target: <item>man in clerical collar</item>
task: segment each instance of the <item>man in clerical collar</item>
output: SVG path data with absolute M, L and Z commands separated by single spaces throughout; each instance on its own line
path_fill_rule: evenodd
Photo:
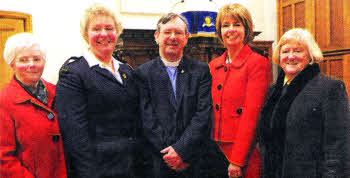
M 207 142 L 210 138 L 211 114 L 212 110 L 211 89 L 211 75 L 209 69 L 208 64 L 195 59 L 187 58 L 183 56 L 183 52 L 189 37 L 188 24 L 185 18 L 180 15 L 173 13 L 169 13 L 161 18 L 158 22 L 156 31 L 154 35 L 159 48 L 160 57 L 153 59 L 137 68 L 135 72 L 140 87 L 141 99 L 141 115 L 143 122 L 143 132 L 148 142 L 152 158 L 152 177 L 156 178 L 173 177 L 185 177 L 192 178 L 201 177 L 199 169 L 199 160 Z

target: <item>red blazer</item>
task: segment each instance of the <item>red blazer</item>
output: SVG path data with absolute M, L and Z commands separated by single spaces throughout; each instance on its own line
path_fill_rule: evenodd
M 22 86 L 14 78 L 6 87 L 0 91 L 0 178 L 66 178 L 67 176 L 62 140 L 58 123 L 57 113 L 52 108 L 53 101 L 55 96 L 55 86 L 45 81 L 44 83 L 48 91 L 48 107 L 26 92 Z M 53 118 L 53 120 L 49 120 L 48 117 Z
M 268 59 L 252 51 L 248 45 L 245 45 L 231 64 L 226 64 L 227 51 L 221 56 L 210 62 L 210 68 L 213 79 L 212 88 L 212 93 L 215 119 L 213 133 L 214 140 L 227 143 L 234 143 L 231 153 L 226 155 L 231 163 L 241 166 L 245 165 L 249 153 L 256 136 L 256 130 L 258 118 L 264 102 L 270 81 L 271 75 L 270 63 Z

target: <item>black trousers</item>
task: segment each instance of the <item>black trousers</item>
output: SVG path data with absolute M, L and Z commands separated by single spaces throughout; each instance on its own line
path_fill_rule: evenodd
M 203 149 L 197 151 L 201 155 L 195 163 L 192 162 L 190 167 L 189 167 L 182 172 L 177 172 L 168 167 L 164 160 L 163 161 L 162 156 L 160 153 L 149 150 L 143 150 L 143 154 L 145 152 L 144 163 L 138 164 L 136 165 L 141 165 L 136 173 L 137 177 L 142 178 L 204 178 L 228 178 L 228 170 L 229 162 L 216 143 L 215 141 L 209 140 L 199 147 Z
M 199 165 L 192 164 L 187 168 L 184 170 L 180 172 L 175 171 L 168 167 L 164 160 L 162 159 L 161 155 L 154 155 L 152 159 L 153 165 L 152 174 L 153 174 L 152 178 L 200 178 L 199 173 Z
M 230 163 L 229 162 L 215 141 L 210 140 L 207 144 L 203 149 L 205 149 L 205 151 L 200 159 L 200 172 L 201 178 L 228 178 L 228 172 L 227 170 Z

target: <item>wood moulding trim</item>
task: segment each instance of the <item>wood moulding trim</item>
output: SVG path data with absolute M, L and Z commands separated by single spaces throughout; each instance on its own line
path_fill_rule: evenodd
M 282 18 L 283 18 L 281 14 L 282 14 L 281 0 L 278 0 L 277 3 L 276 7 L 277 9 L 277 30 L 278 28 L 277 33 L 277 40 L 279 40 L 282 34 L 283 28 Z
M 350 15 L 350 9 L 348 8 L 344 8 L 346 7 L 350 7 L 350 1 L 348 0 L 343 0 L 343 11 L 344 27 L 344 44 L 346 48 L 350 48 L 350 18 L 349 19 Z
M 16 29 L 14 28 L 5 28 L 7 27 L 4 28 L 0 27 L 0 31 L 14 31 Z
M 6 11 L 1 11 L 0 9 L 0 19 L 1 17 L 5 18 L 22 19 L 23 19 L 25 24 L 24 31 L 29 32 L 33 32 L 32 25 L 32 15 L 25 13 L 20 12 Z
M 315 0 L 309 0 L 305 1 L 305 28 L 308 29 L 315 37 L 316 25 L 316 16 L 315 2 L 316 4 Z
M 341 49 L 331 50 L 323 51 L 323 53 L 324 57 L 333 56 L 345 55 L 350 54 L 350 48 L 344 48 L 346 49 Z
M 290 0 L 287 2 L 283 2 L 281 3 L 281 7 L 285 7 L 291 5 L 303 2 L 305 2 L 305 0 Z

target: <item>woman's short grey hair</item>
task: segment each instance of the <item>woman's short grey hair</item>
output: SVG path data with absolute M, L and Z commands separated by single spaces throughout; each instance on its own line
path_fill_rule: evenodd
M 118 36 L 122 33 L 123 29 L 121 22 L 119 20 L 113 11 L 102 4 L 96 3 L 93 4 L 85 10 L 83 17 L 81 18 L 80 25 L 81 33 L 85 41 L 88 43 L 88 39 L 87 32 L 89 24 L 91 19 L 98 16 L 107 16 L 112 18 L 114 22 L 116 30 L 117 30 L 117 36 Z
M 5 45 L 4 52 L 4 58 L 6 63 L 10 65 L 16 57 L 17 53 L 17 51 L 22 49 L 34 46 L 38 46 L 40 51 L 41 56 L 45 61 L 46 59 L 46 50 L 40 42 L 38 37 L 31 33 L 25 32 L 23 33 L 16 34 L 8 38 L 8 39 Z
M 322 52 L 315 40 L 313 36 L 308 30 L 300 28 L 295 28 L 288 31 L 281 37 L 277 46 L 273 54 L 272 61 L 277 64 L 281 63 L 280 62 L 280 54 L 282 46 L 292 41 L 300 43 L 304 45 L 306 45 L 305 46 L 310 58 L 310 64 L 317 63 L 318 63 L 323 60 L 323 57 Z

